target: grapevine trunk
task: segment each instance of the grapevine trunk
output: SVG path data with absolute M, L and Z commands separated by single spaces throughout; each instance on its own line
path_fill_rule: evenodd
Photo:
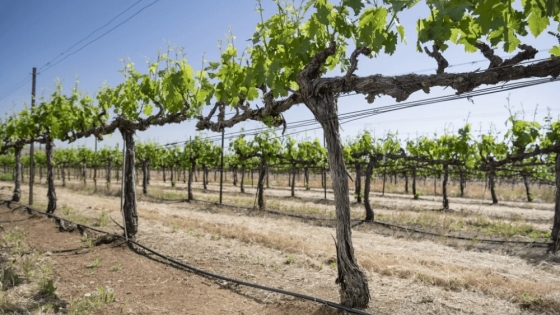
M 16 146 L 15 149 L 15 167 L 14 171 L 15 175 L 14 176 L 14 190 L 13 192 L 12 201 L 17 202 L 19 202 L 21 198 L 21 185 L 22 171 L 21 152 L 23 147 L 21 146 Z
M 265 210 L 264 189 L 264 184 L 266 173 L 266 166 L 265 159 L 261 157 L 261 163 L 259 173 L 258 183 L 257 187 L 258 203 L 259 210 Z
M 344 160 L 344 155 L 339 132 L 339 122 L 337 112 L 336 96 L 332 93 L 324 92 L 318 95 L 305 95 L 305 103 L 319 121 L 323 129 L 326 140 L 329 163 L 335 200 L 336 218 L 337 222 L 336 231 L 336 241 L 338 277 L 335 282 L 340 285 L 340 295 L 341 303 L 348 306 L 358 308 L 368 308 L 370 297 L 367 278 L 357 264 L 352 243 L 352 234 L 350 222 L 350 205 L 348 183 L 348 175 Z
M 133 135 L 133 131 L 125 130 L 120 130 L 125 144 L 125 154 L 123 163 L 125 168 L 123 183 L 124 191 L 123 195 L 124 199 L 123 206 L 124 221 L 126 228 L 126 233 L 128 237 L 134 239 L 138 229 L 137 203 L 136 200 L 135 172 L 134 173 L 135 155 L 135 143 Z
M 57 205 L 56 191 L 55 190 L 53 168 L 53 149 L 54 145 L 52 139 L 47 136 L 45 146 L 46 154 L 47 176 L 46 181 L 47 179 L 47 194 L 48 200 L 47 213 L 51 214 L 55 212 Z
M 360 203 L 362 202 L 361 187 L 361 164 L 362 163 L 358 162 L 356 163 L 355 164 L 356 170 L 355 189 L 355 194 L 357 202 Z
M 447 188 L 449 172 L 449 167 L 447 163 L 444 163 L 443 167 L 444 169 L 444 174 L 442 186 L 442 191 L 443 199 L 442 203 L 444 211 L 449 209 L 449 202 L 447 192 Z
M 560 247 L 560 153 L 556 153 L 555 168 L 555 182 L 556 186 L 555 199 L 555 208 L 554 221 L 552 231 L 552 237 L 554 249 L 555 253 Z
M 367 165 L 365 177 L 364 198 L 364 202 L 366 214 L 365 222 L 373 222 L 374 220 L 374 213 L 372 208 L 371 208 L 369 196 L 370 193 L 371 179 L 373 171 L 374 165 L 376 161 L 374 157 L 370 157 L 370 159 Z

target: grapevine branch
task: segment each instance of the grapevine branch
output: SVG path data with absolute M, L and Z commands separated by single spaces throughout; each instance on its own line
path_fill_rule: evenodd
M 243 121 L 250 120 L 263 121 L 268 117 L 278 118 L 268 122 L 274 126 L 280 126 L 286 123 L 284 121 L 280 114 L 293 106 L 293 105 L 303 103 L 300 95 L 297 91 L 284 99 L 278 100 L 274 100 L 273 95 L 270 90 L 263 96 L 264 107 L 252 109 L 249 104 L 240 103 L 237 107 L 243 111 L 236 111 L 235 115 L 226 120 L 223 116 L 218 116 L 216 121 L 211 120 L 215 113 L 217 107 L 222 106 L 218 102 L 206 117 L 202 116 L 198 116 L 198 121 L 196 125 L 198 130 L 203 130 L 208 129 L 218 133 L 224 128 L 229 128 Z
M 93 135 L 99 137 L 103 135 L 114 133 L 117 129 L 135 130 L 142 131 L 146 130 L 151 126 L 159 125 L 160 126 L 173 123 L 180 123 L 188 118 L 187 112 L 187 108 L 186 108 L 180 112 L 174 113 L 152 115 L 146 118 L 139 118 L 136 120 L 129 120 L 122 116 L 118 116 L 109 124 L 100 125 L 84 131 L 76 132 L 72 132 L 61 139 L 61 141 L 67 141 L 71 143 L 81 138 L 89 137 Z M 42 143 L 46 140 L 44 136 L 41 136 L 37 141 Z
M 491 157 L 486 158 L 487 162 L 479 167 L 484 171 L 491 169 L 496 169 L 503 166 L 507 164 L 512 164 L 516 162 L 520 162 L 533 157 L 551 154 L 552 153 L 560 153 L 560 141 L 552 145 L 542 148 L 538 147 L 534 150 L 530 152 L 526 152 L 519 154 L 514 155 L 510 155 L 505 158 L 501 160 L 497 160 L 490 156 Z M 482 159 L 483 162 L 486 159 Z
M 459 160 L 454 158 L 448 159 L 435 159 L 426 157 L 418 156 L 412 156 L 406 155 L 403 150 L 400 154 L 384 153 L 374 153 L 366 151 L 362 151 L 360 152 L 356 152 L 352 154 L 353 159 L 354 158 L 366 157 L 373 158 L 381 161 L 384 157 L 388 159 L 394 160 L 415 161 L 413 162 L 432 164 L 440 164 L 455 165 L 460 166 L 464 164 L 463 162 Z
M 359 47 L 351 54 L 350 61 L 350 66 L 345 76 L 346 84 L 349 85 L 351 84 L 351 81 L 354 75 L 354 73 L 357 69 L 358 60 L 357 59 L 360 54 L 362 54 L 366 56 L 370 56 L 371 54 L 371 49 L 370 49 L 366 47 Z
M 538 52 L 539 51 L 529 45 L 522 44 L 518 46 L 518 47 L 521 51 L 511 58 L 506 60 L 500 65 L 501 67 L 512 66 L 521 62 L 528 60 L 533 59 Z
M 522 44 L 517 47 L 522 50 L 513 57 L 509 59 L 503 60 L 499 57 L 494 54 L 494 50 L 484 43 L 479 42 L 474 45 L 484 54 L 482 55 L 490 61 L 489 69 L 512 66 L 524 61 L 528 60 L 533 59 L 538 51 L 531 46 Z
M 436 72 L 437 74 L 441 74 L 444 73 L 445 67 L 446 69 L 449 65 L 448 61 L 445 59 L 439 50 L 440 49 L 439 45 L 434 43 L 432 51 L 430 52 L 428 48 L 424 46 L 424 50 L 426 54 L 436 60 L 438 64 L 438 68 Z
M 503 59 L 498 56 L 495 55 L 493 49 L 485 43 L 481 42 L 477 42 L 475 45 L 480 51 L 484 56 L 486 58 L 490 61 L 490 64 L 488 68 L 489 69 L 495 68 L 499 66 L 503 63 Z
M 267 116 L 280 117 L 280 114 L 295 105 L 303 103 L 304 99 L 303 91 L 318 93 L 326 92 L 334 94 L 355 93 L 366 95 L 366 100 L 371 103 L 379 96 L 385 95 L 393 97 L 397 102 L 405 101 L 414 93 L 421 90 L 428 94 L 431 87 L 451 87 L 459 94 L 471 91 L 482 85 L 495 85 L 499 83 L 535 77 L 548 77 L 557 78 L 560 74 L 560 58 L 553 58 L 527 65 L 518 65 L 520 62 L 534 58 L 537 50 L 527 45 L 519 45 L 521 51 L 517 55 L 498 64 L 499 60 L 491 57 L 493 53 L 488 46 L 479 45 L 479 48 L 486 57 L 491 59 L 494 66 L 484 71 L 480 71 L 457 73 L 439 73 L 428 75 L 410 74 L 395 76 L 386 76 L 379 74 L 367 76 L 357 76 L 353 74 L 352 66 L 345 75 L 332 77 L 321 77 L 323 66 L 329 56 L 336 53 L 336 44 L 333 40 L 326 49 L 316 54 L 298 75 L 296 79 L 301 88 L 284 99 L 274 100 L 270 91 L 263 95 L 264 108 L 251 109 L 246 105 L 241 106 L 242 112 L 226 120 L 211 121 L 214 110 L 206 117 L 199 116 L 198 130 L 209 129 L 213 131 L 220 131 L 219 126 L 231 127 L 238 123 L 248 120 L 264 121 Z M 359 48 L 352 54 L 354 61 L 353 65 L 357 65 L 357 56 L 368 52 Z M 436 46 L 430 54 L 435 55 L 440 54 Z M 444 65 L 443 61 L 439 61 L 440 68 Z M 281 121 L 273 125 L 280 126 Z

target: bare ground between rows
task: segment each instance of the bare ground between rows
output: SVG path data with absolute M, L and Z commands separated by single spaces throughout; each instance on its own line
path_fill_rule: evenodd
M 560 269 L 554 261 L 547 260 L 535 265 L 499 252 L 479 252 L 446 246 L 433 241 L 419 240 L 412 242 L 407 238 L 396 238 L 355 230 L 353 240 L 358 259 L 367 273 L 372 294 L 371 312 L 381 314 L 553 314 L 524 308 L 520 297 L 533 297 L 524 294 L 525 290 L 532 290 L 546 301 L 560 301 Z M 182 203 L 165 204 L 141 200 L 137 206 L 141 217 L 139 240 L 168 255 L 181 258 L 194 265 L 230 276 L 337 301 L 337 287 L 334 283 L 336 271 L 331 265 L 335 253 L 331 236 L 334 229 L 304 224 L 298 220 L 261 215 L 249 216 L 243 213 L 225 212 L 213 206 L 202 207 L 196 204 Z M 101 211 L 108 211 L 118 218 L 119 201 L 116 197 L 93 195 L 58 189 L 59 206 L 69 206 L 92 218 L 98 217 Z M 252 290 L 241 292 L 263 303 L 281 303 L 281 297 Z M 36 200 L 45 203 L 44 188 L 38 187 Z M 291 255 L 293 263 L 286 263 Z
M 543 231 L 550 230 L 553 212 L 532 209 L 512 208 L 488 205 L 467 211 L 447 210 L 419 207 L 418 201 L 410 200 L 383 200 L 377 197 L 372 204 L 375 213 L 387 216 L 399 215 L 399 213 L 440 213 L 443 218 L 448 214 L 465 218 L 477 215 L 490 219 L 503 220 L 510 223 L 515 223 L 521 221 Z M 335 226 L 329 220 L 334 218 L 334 201 L 329 200 L 299 197 L 269 195 L 265 198 L 276 203 L 272 206 L 267 206 L 267 209 L 277 211 L 279 205 L 286 208 L 291 206 L 302 209 L 313 209 L 314 213 L 310 213 L 305 220 L 321 226 Z M 254 194 L 250 192 L 242 193 L 229 190 L 224 194 L 223 203 L 244 208 L 254 208 Z M 437 227 L 414 225 L 406 225 L 412 229 L 419 229 L 440 235 L 447 234 L 481 239 L 486 238 L 501 239 L 499 237 L 480 235 L 475 230 L 465 231 L 453 231 L 449 233 Z M 195 188 L 201 201 L 217 201 L 217 191 Z M 353 202 L 351 206 L 353 219 L 360 220 L 365 216 L 364 204 Z M 186 198 L 186 192 L 178 188 L 165 187 L 162 191 L 177 194 L 172 198 L 176 202 L 180 202 L 185 199 L 177 199 L 178 195 Z M 515 237 L 508 240 L 531 241 L 529 237 Z M 293 215 L 293 211 L 284 209 L 280 211 L 288 215 Z M 170 199 L 160 198 L 172 202 Z M 430 205 L 436 205 L 433 201 Z M 536 241 L 543 241 L 541 238 Z
M 498 218 L 508 218 L 514 216 L 521 216 L 525 219 L 538 223 L 551 222 L 553 215 L 553 204 L 545 203 L 505 202 L 500 202 L 500 204 L 493 205 L 488 201 L 478 199 L 464 198 L 449 198 L 452 211 L 477 214 L 484 214 Z M 418 200 L 414 200 L 411 195 L 391 194 L 386 194 L 383 196 L 377 193 L 371 193 L 370 199 L 373 206 L 381 209 L 417 211 L 427 211 L 441 210 L 441 197 L 433 196 L 425 196 Z M 311 203 L 318 205 L 323 205 L 334 206 L 334 196 L 329 192 L 326 200 L 321 192 L 314 191 L 300 190 L 295 197 L 290 197 L 290 192 L 282 189 L 273 188 L 265 189 L 265 198 L 275 198 L 283 200 Z M 254 198 L 256 189 L 252 187 L 246 187 L 245 193 L 241 193 L 238 186 L 228 185 L 224 187 L 224 191 L 227 195 L 251 197 Z M 193 186 L 196 192 L 216 195 L 219 191 L 219 186 L 209 185 L 207 190 L 202 189 L 202 185 L 196 182 Z M 156 187 L 169 191 L 173 191 L 186 192 L 185 188 L 181 186 L 174 187 L 159 184 Z M 353 208 L 363 211 L 363 204 L 357 203 L 353 203 Z
M 550 255 L 550 248 L 542 244 L 526 244 L 532 240 L 526 237 L 517 237 L 507 238 L 482 234 L 475 230 L 461 231 L 444 231 L 435 226 L 403 225 L 404 229 L 396 228 L 380 224 L 370 223 L 360 224 L 362 220 L 357 219 L 352 221 L 358 231 L 409 240 L 427 240 L 447 245 L 452 247 L 481 252 L 497 252 L 520 257 L 532 264 L 538 264 L 544 260 L 556 261 L 558 257 Z M 308 215 L 299 215 L 293 212 L 274 209 L 270 211 L 251 211 L 246 208 L 232 205 L 228 206 L 208 205 L 202 199 L 202 204 L 198 210 L 213 213 L 232 213 L 246 215 L 251 217 L 280 216 L 286 216 L 314 226 L 322 227 L 335 228 L 337 224 L 331 216 L 318 214 Z M 275 200 L 280 200 L 284 203 L 300 204 L 308 199 L 307 203 L 319 204 L 327 209 L 334 205 L 334 201 L 299 197 L 280 196 L 273 195 L 268 199 Z M 184 200 L 169 200 L 165 201 L 139 195 L 139 199 L 157 203 L 164 203 L 173 204 L 185 202 Z M 228 196 L 255 197 L 252 193 L 244 193 L 228 190 Z M 215 191 L 202 189 L 197 187 L 198 192 L 207 195 L 216 195 Z M 353 211 L 362 212 L 363 204 L 353 203 Z M 179 187 L 175 188 L 166 187 L 166 190 L 177 190 L 182 192 Z M 481 240 L 492 240 L 496 242 L 486 242 Z M 462 215 L 468 216 L 470 214 L 462 212 Z M 468 238 L 466 240 L 459 238 Z
M 553 205 L 549 203 L 535 201 L 531 202 L 519 201 L 510 201 L 500 200 L 499 205 L 504 207 L 525 209 L 527 208 L 539 210 L 553 210 Z M 450 205 L 457 204 L 459 209 L 461 205 L 474 205 L 485 206 L 491 204 L 489 190 L 487 194 L 488 199 L 483 199 L 471 197 L 466 197 L 462 198 L 449 195 Z M 295 192 L 297 197 L 306 198 L 319 199 L 324 200 L 324 189 L 313 188 L 307 189 L 296 187 Z M 373 191 L 369 193 L 372 198 L 393 199 L 397 199 L 412 200 L 412 194 L 400 193 L 393 193 L 385 192 L 383 195 L 381 192 Z M 270 196 L 280 196 L 289 197 L 291 188 L 287 187 L 270 186 L 264 189 Z M 416 202 L 424 201 L 429 202 L 436 202 L 438 205 L 441 204 L 441 195 L 436 196 L 428 194 L 419 198 Z M 224 192 L 240 192 L 240 185 L 235 186 L 228 183 L 223 185 Z M 155 181 L 151 184 L 161 187 L 171 187 L 171 183 L 166 183 L 162 181 Z M 254 194 L 256 187 L 244 184 L 245 190 L 250 193 Z M 207 187 L 216 192 L 219 190 L 219 184 L 211 183 Z M 332 189 L 327 188 L 327 198 L 332 201 L 334 198 Z M 186 187 L 185 183 L 177 182 L 175 187 L 185 189 Z M 193 182 L 193 187 L 202 188 L 202 182 Z M 354 198 L 353 193 L 353 189 L 350 189 L 352 198 Z
M 550 229 L 553 216 L 553 204 L 542 202 L 500 201 L 500 204 L 493 205 L 488 201 L 475 198 L 466 198 L 450 197 L 451 212 L 467 215 L 471 214 L 482 215 L 492 218 L 515 221 L 521 218 L 542 231 Z M 403 194 L 387 193 L 383 196 L 379 193 L 372 192 L 370 198 L 374 211 L 389 213 L 402 210 L 412 212 L 441 211 L 441 196 L 423 196 L 418 200 L 414 200 L 411 195 Z M 334 210 L 334 197 L 328 188 L 328 199 L 324 199 L 323 191 L 318 189 L 305 190 L 300 188 L 296 190 L 296 197 L 290 197 L 289 188 L 272 187 L 265 190 L 266 198 L 280 200 L 284 203 L 303 203 L 307 205 L 323 208 L 325 213 L 328 209 Z M 152 181 L 152 185 L 147 188 L 149 192 L 155 188 L 168 192 L 174 191 L 186 194 L 186 185 L 178 180 L 175 187 L 171 187 L 170 182 Z M 223 188 L 226 196 L 241 196 L 254 199 L 256 188 L 246 184 L 246 193 L 240 193 L 239 186 L 225 184 Z M 193 186 L 194 192 L 217 196 L 220 186 L 210 182 L 207 190 L 202 189 L 202 183 L 194 181 Z M 363 204 L 354 202 L 351 208 L 357 213 L 364 213 Z M 82 182 L 73 180 L 67 180 L 69 187 L 82 187 Z M 100 183 L 98 187 L 99 191 L 104 191 L 104 185 Z
M 519 257 L 533 264 L 539 264 L 544 260 L 560 263 L 560 257 L 551 254 L 552 247 L 537 241 L 532 243 L 528 238 L 511 238 L 505 239 L 501 237 L 483 235 L 474 230 L 460 232 L 456 231 L 449 232 L 433 227 L 410 225 L 396 227 L 375 222 L 368 223 L 361 220 L 352 220 L 353 229 L 358 231 L 413 241 L 427 240 L 457 248 L 480 252 L 496 252 Z M 228 213 L 243 214 L 253 217 L 286 217 L 300 221 L 304 223 L 320 227 L 336 228 L 336 223 L 333 219 L 299 215 L 293 213 L 274 210 L 256 211 L 233 205 L 222 205 L 193 200 L 194 204 L 202 202 L 199 210 L 211 213 Z M 143 197 L 143 199 L 158 203 L 178 204 L 188 202 L 185 200 L 169 200 L 165 201 Z
M 53 269 L 58 297 L 71 305 L 72 301 L 82 297 L 100 287 L 111 288 L 115 293 L 116 301 L 96 310 L 91 314 L 332 314 L 336 312 L 319 305 L 287 297 L 278 299 L 273 303 L 266 303 L 224 287 L 217 281 L 175 268 L 155 259 L 136 254 L 121 242 L 90 248 L 84 245 L 79 234 L 60 232 L 53 221 L 38 215 L 30 215 L 20 210 L 13 211 L 5 206 L 0 206 L 0 220 L 2 228 L 6 230 L 19 227 L 28 233 L 27 241 L 33 252 L 49 256 L 54 263 Z M 100 260 L 99 266 L 91 267 L 94 260 Z M 211 263 L 205 268 L 212 268 Z

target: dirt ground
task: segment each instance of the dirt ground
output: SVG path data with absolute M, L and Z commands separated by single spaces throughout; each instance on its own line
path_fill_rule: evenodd
M 398 233 L 379 227 L 360 225 L 353 230 L 353 241 L 358 261 L 367 274 L 372 298 L 368 312 L 375 314 L 556 314 L 560 312 L 560 258 L 546 252 L 546 248 L 432 239 L 408 233 Z M 300 219 L 202 203 L 168 202 L 139 197 L 138 209 L 140 218 L 138 240 L 156 250 L 202 269 L 239 279 L 310 295 L 338 302 L 332 226 L 312 223 Z M 6 229 L 17 224 L 29 231 L 29 241 L 36 250 L 50 255 L 57 262 L 54 267 L 59 296 L 69 302 L 101 286 L 107 286 L 115 290 L 116 302 L 97 312 L 103 314 L 328 314 L 328 310 L 320 305 L 254 289 L 227 286 L 213 280 L 173 268 L 133 252 L 121 245 L 113 244 L 54 255 L 55 250 L 85 247 L 79 235 L 58 232 L 53 222 L 44 219 L 30 218 L 18 211 L 13 213 L 3 208 L 0 225 Z M 90 224 L 98 223 L 104 212 L 116 221 L 120 218 L 118 197 L 57 187 L 59 209 L 56 213 L 69 218 L 80 218 Z M 542 203 L 527 208 L 520 202 L 491 207 L 479 199 L 460 203 L 465 212 L 493 214 L 499 216 L 508 211 L 516 215 L 531 216 L 544 226 L 551 217 L 551 205 Z M 419 205 L 398 195 L 373 198 L 385 211 L 404 209 Z M 301 199 L 280 199 L 282 203 L 306 204 L 306 198 L 322 197 L 322 191 L 297 191 Z M 37 185 L 35 197 L 37 209 L 46 206 L 46 188 Z M 430 208 L 438 204 L 437 197 L 424 199 L 421 205 Z M 110 221 L 102 229 L 117 232 L 119 228 Z M 89 267 L 95 259 L 102 261 L 97 268 Z M 279 198 L 290 192 L 278 189 Z M 328 211 L 333 205 L 319 204 Z M 272 188 L 266 194 L 276 194 Z M 199 190 L 194 197 L 203 195 Z M 180 187 L 169 191 L 182 191 Z M 215 192 L 206 195 L 217 197 Z
M 52 259 L 58 298 L 69 304 L 83 296 L 96 291 L 100 286 L 114 292 L 116 301 L 95 310 L 92 314 L 322 314 L 331 312 L 317 304 L 304 302 L 290 298 L 283 298 L 271 303 L 237 293 L 235 288 L 229 289 L 218 281 L 180 270 L 152 258 L 135 253 L 121 242 L 89 248 L 81 241 L 82 237 L 77 233 L 60 232 L 53 221 L 40 216 L 31 216 L 20 210 L 13 211 L 4 206 L 0 208 L 0 223 L 4 231 L 19 227 L 28 233 L 27 242 L 35 253 L 42 254 Z M 205 268 L 210 268 L 215 262 L 210 261 L 204 264 Z M 101 261 L 98 266 L 93 266 L 95 260 Z

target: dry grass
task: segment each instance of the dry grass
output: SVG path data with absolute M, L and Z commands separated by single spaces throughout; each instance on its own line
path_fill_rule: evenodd
M 492 218 L 483 214 L 469 214 L 438 212 L 395 211 L 381 211 L 377 215 L 377 220 L 397 224 L 397 225 L 418 227 L 430 231 L 435 231 L 440 234 L 444 235 L 450 232 L 470 232 L 467 234 L 477 234 L 500 237 L 509 239 L 514 237 L 521 238 L 527 238 L 532 241 L 547 241 L 551 236 L 550 231 L 541 230 L 522 219 L 517 217 L 512 220 L 507 220 L 500 218 Z
M 497 182 L 496 192 L 500 201 L 509 201 L 526 202 L 525 186 L 520 182 L 515 185 Z M 554 202 L 554 186 L 531 184 L 530 189 L 535 202 Z M 465 191 L 465 197 L 475 199 L 490 199 L 490 192 L 485 186 L 485 182 L 478 182 L 468 181 Z M 436 190 L 434 194 L 434 181 L 432 177 L 426 180 L 422 179 L 417 179 L 417 190 L 423 196 L 441 196 L 442 184 L 441 180 L 436 181 Z M 397 183 L 393 183 L 388 175 L 385 185 L 385 193 L 390 194 L 405 194 L 405 182 L 404 178 L 399 177 Z M 269 183 L 271 187 L 289 187 L 288 180 L 288 175 L 284 174 L 269 177 Z M 322 188 L 321 174 L 310 174 L 310 188 L 317 189 Z M 452 197 L 460 197 L 460 190 L 457 182 L 451 181 L 448 187 L 448 194 Z M 372 192 L 381 192 L 383 188 L 382 176 L 373 179 L 371 188 Z M 303 188 L 303 176 L 296 176 L 296 187 Z M 409 176 L 409 193 L 411 193 L 412 182 L 412 178 Z M 354 183 L 349 180 L 349 186 L 351 192 L 354 188 Z M 328 177 L 327 188 L 332 186 L 329 175 Z M 230 174 L 228 178 L 232 178 Z
M 550 232 L 539 228 L 517 215 L 506 219 L 499 217 L 493 217 L 483 214 L 475 214 L 456 212 L 442 212 L 426 211 L 417 208 L 395 211 L 383 209 L 378 205 L 375 219 L 400 225 L 417 227 L 444 235 L 450 232 L 460 232 L 477 233 L 483 235 L 509 238 L 520 237 L 529 240 L 545 241 L 550 238 Z M 297 200 L 278 199 L 270 195 L 267 199 L 267 208 L 293 214 L 327 218 L 334 218 L 334 207 Z M 227 193 L 223 197 L 224 203 L 252 209 L 254 205 L 254 197 L 244 195 Z M 351 214 L 351 219 L 363 219 L 363 210 L 362 205 L 355 205 Z M 197 199 L 214 202 L 218 202 L 218 196 L 202 193 L 197 195 Z M 165 194 L 174 195 L 181 195 L 177 193 L 165 191 Z
M 466 265 L 462 262 L 452 263 L 457 257 L 449 257 L 448 261 L 425 258 L 409 257 L 385 254 L 374 256 L 365 252 L 356 253 L 360 258 L 360 264 L 367 270 L 386 276 L 397 277 L 403 279 L 412 279 L 425 285 L 432 285 L 459 292 L 465 290 L 482 293 L 491 296 L 495 296 L 512 301 L 520 306 L 534 310 L 556 313 L 560 311 L 560 291 L 559 284 L 550 285 L 549 279 L 543 275 L 536 275 L 526 274 L 521 277 L 510 272 L 503 267 L 492 265 L 485 267 Z M 465 255 L 459 251 L 456 255 Z
M 357 249 L 356 254 L 362 267 L 371 272 L 386 276 L 395 277 L 403 279 L 412 279 L 425 285 L 436 286 L 459 292 L 463 290 L 467 290 L 501 298 L 512 301 L 520 306 L 540 311 L 560 312 L 560 282 L 556 281 L 555 285 L 545 285 L 551 279 L 542 279 L 537 275 L 525 274 L 523 278 L 512 274 L 502 267 L 495 265 L 484 267 L 467 265 L 463 262 L 453 263 L 454 257 L 448 257 L 448 261 L 441 261 L 434 259 L 414 257 L 409 257 L 393 253 L 382 253 L 374 255 L 367 251 Z M 287 237 L 284 232 L 272 231 L 258 231 L 236 224 L 229 224 L 210 222 L 190 217 L 188 221 L 178 215 L 164 216 L 155 211 L 151 211 L 143 218 L 158 221 L 162 221 L 169 225 L 178 226 L 196 237 L 203 237 L 210 234 L 212 238 L 221 237 L 235 239 L 249 245 L 256 244 L 288 253 L 301 253 L 301 248 L 306 248 L 307 254 L 313 257 L 319 257 L 324 256 L 324 252 L 310 248 L 308 242 L 294 237 Z M 326 266 L 330 265 L 331 261 L 327 259 L 322 262 Z M 462 252 L 455 252 L 456 255 L 469 256 Z M 469 257 L 462 257 L 462 260 Z
M 415 294 L 407 288 L 411 282 L 416 286 L 447 290 L 452 297 L 438 296 L 448 304 L 458 303 L 455 298 L 476 295 L 476 303 L 497 299 L 515 303 L 520 309 L 527 308 L 532 311 L 560 313 L 560 267 L 546 263 L 533 265 L 520 258 L 496 253 L 480 253 L 447 246 L 435 242 L 393 238 L 354 230 L 353 239 L 356 255 L 361 266 L 367 271 L 371 284 L 381 280 L 393 282 L 391 288 L 402 288 L 389 293 L 404 298 L 404 292 Z M 195 239 L 218 241 L 222 239 L 236 240 L 247 246 L 250 253 L 253 247 L 260 246 L 282 252 L 279 265 L 288 260 L 288 256 L 303 255 L 315 262 L 309 266 L 316 270 L 330 268 L 334 255 L 331 235 L 332 229 L 310 226 L 295 220 L 257 216 L 251 217 L 226 212 L 221 214 L 219 208 L 210 208 L 211 212 L 199 210 L 200 204 L 164 204 L 141 201 L 139 207 L 142 230 L 157 229 L 157 233 L 167 233 L 171 236 L 183 231 Z M 471 218 L 460 214 L 455 217 L 444 213 L 409 211 L 400 218 L 395 214 L 394 220 L 413 221 L 430 226 L 442 226 L 446 228 L 462 221 L 473 229 L 484 228 L 487 223 L 497 221 L 484 216 Z M 65 199 L 69 206 L 92 218 L 98 217 L 100 211 L 118 211 L 117 197 L 85 196 L 79 200 Z M 281 204 L 294 211 L 306 211 L 292 206 L 290 201 L 280 200 Z M 163 230 L 152 227 L 159 222 L 164 222 L 167 228 Z M 100 203 L 92 211 L 82 206 Z M 511 223 L 521 226 L 522 220 L 512 218 Z M 236 196 L 239 203 L 251 197 Z M 372 285 L 372 290 L 378 293 L 378 288 Z M 60 198 L 65 198 L 61 191 Z
M 2 232 L 0 235 L 2 242 L 0 250 L 0 313 L 26 314 L 35 313 L 53 313 L 57 312 L 64 307 L 65 303 L 58 299 L 52 273 L 52 263 L 50 259 L 39 254 L 31 252 L 26 242 L 27 234 L 22 229 L 14 228 Z

